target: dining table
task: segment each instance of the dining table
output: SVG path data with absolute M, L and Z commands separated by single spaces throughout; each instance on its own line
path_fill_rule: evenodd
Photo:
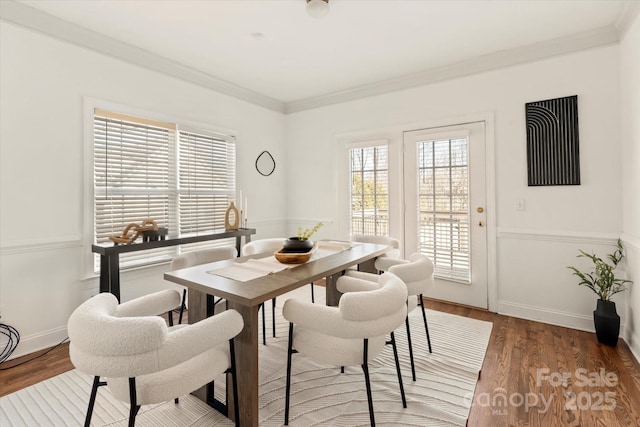
M 375 271 L 373 264 L 376 258 L 393 249 L 385 245 L 365 243 L 330 241 L 318 241 L 319 250 L 304 264 L 286 265 L 277 271 L 270 271 L 256 278 L 251 265 L 259 262 L 265 265 L 277 265 L 273 253 L 258 254 L 225 260 L 167 272 L 163 275 L 165 279 L 188 288 L 188 320 L 191 325 L 214 314 L 214 298 L 225 298 L 228 309 L 234 309 L 241 314 L 244 324 L 242 331 L 234 338 L 238 395 L 241 401 L 239 407 L 239 426 L 258 426 L 259 420 L 259 345 L 259 333 L 258 310 L 261 304 L 309 283 L 325 279 L 327 306 L 337 306 L 341 295 L 336 286 L 336 281 L 348 269 L 356 267 L 360 271 Z M 192 393 L 207 403 L 213 404 L 213 387 L 206 386 Z M 227 381 L 227 402 L 228 414 L 232 416 L 234 407 L 233 394 L 228 391 L 232 383 Z

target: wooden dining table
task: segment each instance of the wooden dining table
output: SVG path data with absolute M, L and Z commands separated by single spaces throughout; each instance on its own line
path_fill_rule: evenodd
M 287 292 L 321 279 L 326 279 L 326 305 L 338 306 L 340 295 L 336 288 L 336 282 L 346 269 L 357 265 L 360 271 L 375 271 L 373 264 L 376 258 L 391 250 L 390 246 L 365 243 L 352 243 L 350 248 L 333 253 L 284 270 L 246 281 L 241 281 L 215 274 L 215 270 L 221 270 L 250 259 L 272 257 L 272 253 L 259 254 L 216 262 L 168 272 L 163 276 L 166 280 L 188 287 L 188 323 L 195 323 L 213 314 L 213 299 L 217 297 L 227 299 L 227 308 L 237 310 L 242 316 L 244 323 L 243 331 L 234 338 L 238 394 L 242 398 L 239 407 L 240 426 L 258 426 L 259 416 L 258 379 L 259 365 L 258 344 L 259 338 L 258 309 L 261 304 Z M 204 387 L 193 393 L 205 402 L 213 403 L 212 387 Z M 233 414 L 233 393 L 228 393 L 228 414 Z

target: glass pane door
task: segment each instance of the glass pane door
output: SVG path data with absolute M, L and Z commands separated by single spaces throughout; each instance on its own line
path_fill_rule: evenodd
M 404 213 L 405 243 L 405 255 L 420 252 L 431 258 L 435 267 L 435 285 L 428 292 L 428 297 L 484 308 L 488 307 L 488 264 L 487 235 L 485 150 L 484 121 L 457 125 L 404 132 L 404 164 L 403 173 L 405 209 Z
M 418 219 L 419 251 L 429 256 L 434 263 L 436 276 L 466 282 L 470 281 L 469 211 L 468 152 L 468 137 L 419 141 L 418 146 L 418 172 L 419 176 L 418 197 Z

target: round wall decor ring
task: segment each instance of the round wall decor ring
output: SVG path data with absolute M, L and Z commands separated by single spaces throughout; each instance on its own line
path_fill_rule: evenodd
M 261 175 L 266 176 L 270 176 L 274 171 L 276 167 L 276 163 L 274 158 L 269 152 L 265 150 L 256 158 L 255 165 L 256 169 Z

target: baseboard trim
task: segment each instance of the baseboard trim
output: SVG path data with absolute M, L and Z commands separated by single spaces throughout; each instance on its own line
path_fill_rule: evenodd
M 625 332 L 624 339 L 627 344 L 637 363 L 640 363 L 640 337 L 634 333 L 635 332 L 627 328 L 626 327 Z
M 504 315 L 545 323 L 557 326 L 565 327 L 590 332 L 595 332 L 593 324 L 593 318 L 588 316 L 540 307 L 505 301 L 498 301 L 498 313 Z
M 589 316 L 566 312 L 528 305 L 504 301 L 499 301 L 498 306 L 499 314 L 563 327 L 595 333 L 593 318 Z M 626 328 L 626 324 L 621 324 L 619 337 L 624 340 L 637 362 L 640 363 L 640 338 L 634 335 L 633 332 Z
M 45 350 L 51 348 L 60 344 L 68 338 L 67 328 L 66 326 L 47 331 L 42 333 L 32 335 L 25 337 L 21 337 L 19 343 L 14 352 L 7 360 L 11 360 L 16 358 Z

